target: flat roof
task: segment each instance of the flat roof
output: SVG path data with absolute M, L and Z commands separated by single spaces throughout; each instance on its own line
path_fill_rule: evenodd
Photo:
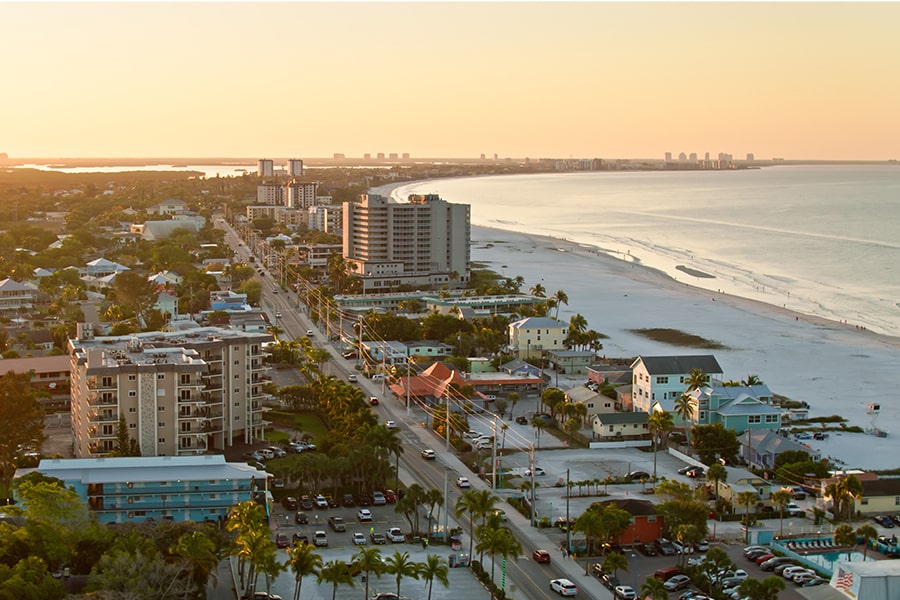
M 67 481 L 78 480 L 86 484 L 97 483 L 185 481 L 233 479 L 247 480 L 266 476 L 246 463 L 227 463 L 223 455 L 197 455 L 199 456 L 147 457 L 114 457 L 74 459 L 47 459 L 41 460 L 36 470 L 45 475 Z

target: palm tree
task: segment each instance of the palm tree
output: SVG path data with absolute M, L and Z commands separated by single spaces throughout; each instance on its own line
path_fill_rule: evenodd
M 750 386 L 763 385 L 762 380 L 758 376 L 754 374 L 749 374 L 745 380 L 740 383 L 745 386 Z
M 774 505 L 778 507 L 779 511 L 780 525 L 780 532 L 779 536 L 783 538 L 783 509 L 789 504 L 792 499 L 791 491 L 784 489 L 776 491 L 772 494 L 771 499 Z
M 493 581 L 495 577 L 495 560 L 497 555 L 507 558 L 512 555 L 517 561 L 518 556 L 522 554 L 522 547 L 510 530 L 504 527 L 483 526 L 479 528 L 479 542 L 476 548 L 482 555 L 487 552 L 491 557 L 491 580 Z
M 839 486 L 842 491 L 844 496 L 848 501 L 848 520 L 852 523 L 853 518 L 855 511 L 855 501 L 861 499 L 863 494 L 863 488 L 861 483 L 855 475 L 848 475 L 841 480 Z
M 724 466 L 717 462 L 710 465 L 706 476 L 708 481 L 714 485 L 716 503 L 718 506 L 719 496 L 719 483 L 728 481 L 727 480 L 728 473 Z
M 652 437 L 653 447 L 653 456 L 654 460 L 653 467 L 653 478 L 656 479 L 657 475 L 657 449 L 658 439 L 661 434 L 666 435 L 674 426 L 674 421 L 672 413 L 665 411 L 654 411 L 648 418 L 648 427 Z
M 700 369 L 694 368 L 686 379 L 685 383 L 687 384 L 687 391 L 692 391 L 700 388 L 708 384 L 709 380 L 709 376 Z
M 847 553 L 847 560 L 850 561 L 852 556 L 852 550 L 856 543 L 856 534 L 851 525 L 843 524 L 833 530 L 833 535 L 834 543 L 839 546 L 846 547 Z
M 756 503 L 758 499 L 758 494 L 754 491 L 745 491 L 739 493 L 737 497 L 738 504 L 745 506 L 745 515 L 744 519 L 747 526 L 747 535 L 749 539 L 749 525 L 751 524 L 749 515 L 750 507 Z
M 544 286 L 540 283 L 536 283 L 530 290 L 531 295 L 542 298 L 546 296 L 546 290 Z
M 370 572 L 379 575 L 383 572 L 384 566 L 381 553 L 379 549 L 374 547 L 366 547 L 360 549 L 352 558 L 355 567 L 365 574 L 365 591 L 364 600 L 369 599 L 369 590 Z
M 343 560 L 335 559 L 322 566 L 317 575 L 317 583 L 321 584 L 323 582 L 332 584 L 332 600 L 335 600 L 336 594 L 336 590 L 339 585 L 347 585 L 354 588 L 354 580 L 347 565 Z
M 678 415 L 682 422 L 687 437 L 688 445 L 690 445 L 690 421 L 692 421 L 694 414 L 693 398 L 688 393 L 683 393 L 675 400 L 674 407 L 675 414 Z
M 856 529 L 856 536 L 863 538 L 864 550 L 864 561 L 866 558 L 870 540 L 877 538 L 878 534 L 877 530 L 870 524 L 865 524 Z
M 170 552 L 183 559 L 189 576 L 194 597 L 206 597 L 206 585 L 210 577 L 215 578 L 216 570 L 219 560 L 215 543 L 201 531 L 195 531 L 190 534 L 184 533 Z
M 608 572 L 612 572 L 614 576 L 616 575 L 619 570 L 628 571 L 628 562 L 626 558 L 622 553 L 616 552 L 610 552 L 604 559 L 602 563 L 602 569 L 604 573 Z
M 541 434 L 543 430 L 547 425 L 545 418 L 541 416 L 536 416 L 532 418 L 530 423 L 531 427 L 536 431 L 538 444 L 537 446 L 540 450 L 540 444 Z
M 516 392 L 511 392 L 507 395 L 507 399 L 511 406 L 510 411 L 510 420 L 512 420 L 514 410 L 516 405 L 520 399 L 520 394 Z
M 398 598 L 400 597 L 400 585 L 403 577 L 411 577 L 415 579 L 419 579 L 419 572 L 417 563 L 411 561 L 408 552 L 400 553 L 398 550 L 384 561 L 386 572 L 395 576 L 397 585 L 396 593 Z
M 586 551 L 589 556 L 594 554 L 594 548 L 595 540 L 605 534 L 606 530 L 606 525 L 604 520 L 598 511 L 589 509 L 582 513 L 576 520 L 572 530 L 582 532 L 585 536 L 587 546 Z
M 473 489 L 469 489 L 458 498 L 455 504 L 455 512 L 457 519 L 464 514 L 469 513 L 470 528 L 470 539 L 469 556 L 472 556 L 472 550 L 474 542 L 476 519 L 482 517 L 486 522 L 486 517 L 494 508 L 499 499 L 488 491 L 481 491 Z
M 556 301 L 556 311 L 555 318 L 559 319 L 558 318 L 560 305 L 564 304 L 568 305 L 568 297 L 566 293 L 562 290 L 557 290 L 553 297 Z
M 428 593 L 427 600 L 431 600 L 433 583 L 436 578 L 445 588 L 449 588 L 449 581 L 448 576 L 449 570 L 445 560 L 440 556 L 436 554 L 428 554 L 425 561 L 419 564 L 419 575 L 425 581 L 428 586 Z
M 785 589 L 785 584 L 783 578 L 776 576 L 770 576 L 763 580 L 751 578 L 746 579 L 738 588 L 743 597 L 753 598 L 755 600 L 777 600 L 779 593 Z
M 323 563 L 322 557 L 315 551 L 315 547 L 310 544 L 300 542 L 287 549 L 288 559 L 288 564 L 295 577 L 295 587 L 293 600 L 299 600 L 300 596 L 302 582 L 302 578 L 308 575 L 318 575 Z
M 664 584 L 664 582 L 654 577 L 648 577 L 640 589 L 640 597 L 645 600 L 647 599 L 654 600 L 668 600 L 669 593 Z

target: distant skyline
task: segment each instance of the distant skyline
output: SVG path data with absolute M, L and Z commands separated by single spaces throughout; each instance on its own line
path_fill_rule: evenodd
M 900 3 L 585 3 L 364 3 L 334 2 L 222 3 L 0 3 L 0 53 L 4 62 L 4 87 L 0 100 L 0 152 L 17 157 L 323 157 L 410 153 L 411 158 L 450 157 L 662 158 L 665 153 L 755 155 L 756 159 L 865 160 L 900 159 L 900 80 L 895 63 L 900 55 Z

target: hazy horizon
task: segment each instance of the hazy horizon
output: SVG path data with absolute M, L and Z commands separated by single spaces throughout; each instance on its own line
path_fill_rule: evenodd
M 841 160 L 900 159 L 900 87 L 893 63 L 900 54 L 899 3 L 324 3 L 65 3 L 0 3 L 0 51 L 6 58 L 6 87 L 0 115 L 0 150 L 12 158 L 319 157 L 410 153 L 411 158 L 543 157 L 662 158 L 665 153 L 732 154 L 735 159 Z

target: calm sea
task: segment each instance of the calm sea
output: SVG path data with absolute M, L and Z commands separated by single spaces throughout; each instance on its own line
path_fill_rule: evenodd
M 752 298 L 805 313 L 864 326 L 874 331 L 900 336 L 900 166 L 784 166 L 727 172 L 607 172 L 476 177 L 419 182 L 395 188 L 393 195 L 402 199 L 411 193 L 436 193 L 449 202 L 471 204 L 472 224 L 563 238 L 596 247 L 599 251 L 661 270 L 684 283 Z

